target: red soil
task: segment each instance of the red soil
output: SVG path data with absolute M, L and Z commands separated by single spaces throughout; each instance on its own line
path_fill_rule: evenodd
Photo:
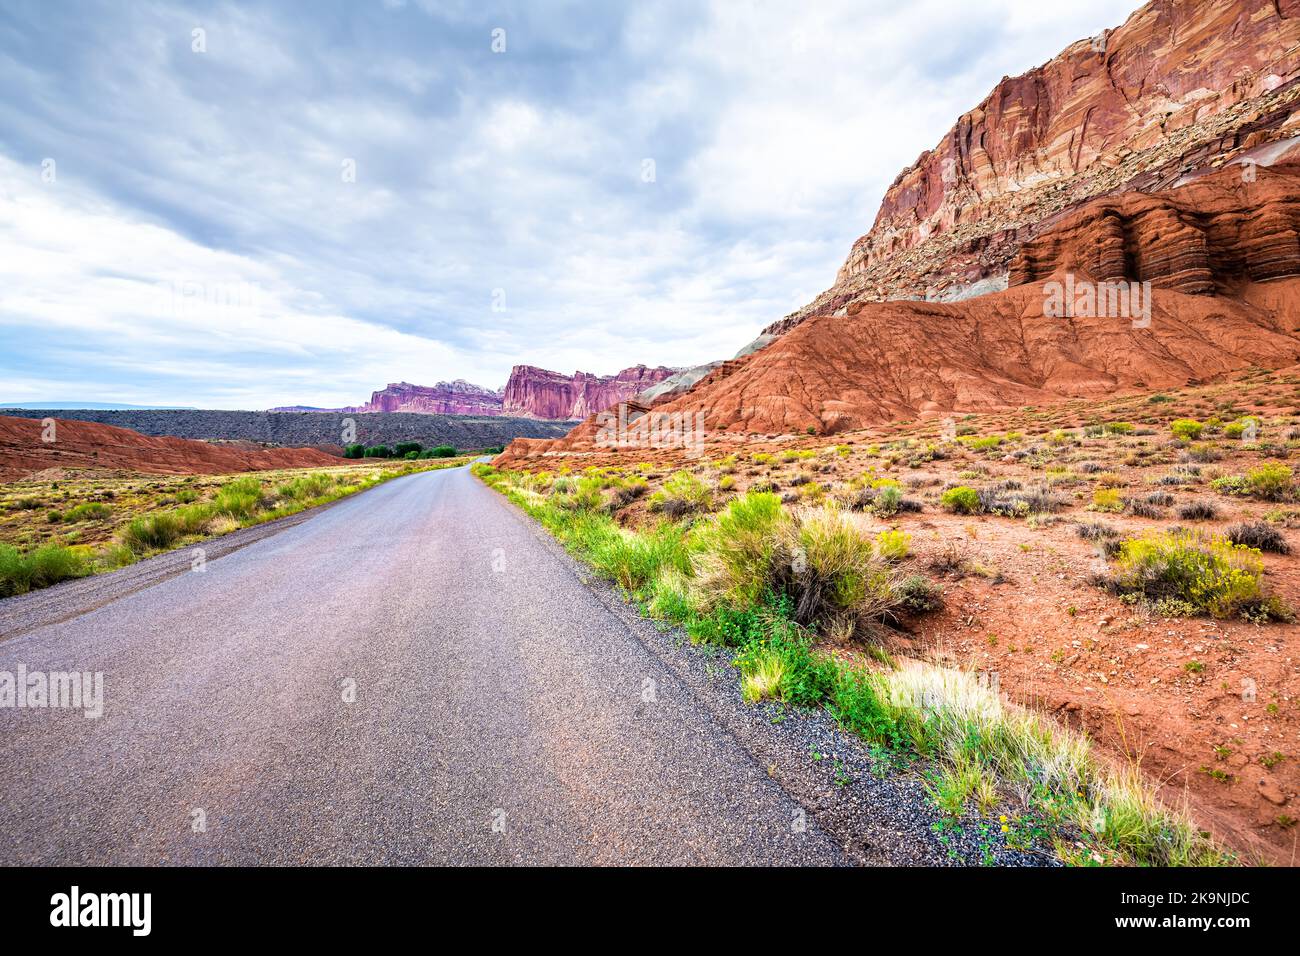
M 11 481 L 52 468 L 87 468 L 120 469 L 153 474 L 222 474 L 250 471 L 337 465 L 339 458 L 314 449 L 288 448 L 251 451 L 199 441 L 168 437 L 150 437 L 127 429 L 93 423 L 59 419 L 54 420 L 53 441 L 42 441 L 46 430 L 41 420 L 0 416 L 0 480 Z

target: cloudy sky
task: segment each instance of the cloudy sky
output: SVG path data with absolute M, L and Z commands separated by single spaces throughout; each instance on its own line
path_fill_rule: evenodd
M 299 3 L 91 3 L 7 0 L 0 7 L 0 402 L 65 400 L 255 408 L 282 404 L 351 405 L 391 380 L 426 384 L 458 377 L 496 388 L 517 363 L 606 374 L 636 363 L 684 366 L 731 355 L 766 325 L 826 289 L 854 239 L 867 230 L 886 186 L 1001 78 L 1040 64 L 1071 42 L 1122 22 L 1137 0 L 1060 4 L 1031 0 L 806 0 L 802 2 L 493 2 L 485 0 L 317 0 Z

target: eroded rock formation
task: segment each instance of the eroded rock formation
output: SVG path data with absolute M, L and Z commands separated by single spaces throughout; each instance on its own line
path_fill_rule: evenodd
M 414 412 L 430 414 L 480 415 L 502 415 L 502 390 L 493 391 L 460 379 L 449 382 L 440 382 L 433 386 L 419 386 L 404 382 L 390 384 L 384 389 L 374 392 L 369 402 L 362 406 L 347 410 L 358 412 Z
M 514 366 L 503 394 L 504 414 L 547 419 L 578 419 L 609 408 L 666 379 L 678 370 L 665 367 L 650 368 L 640 364 L 623 370 L 613 375 L 601 376 L 579 371 L 571 376 L 526 365 Z
M 1020 246 L 1050 227 L 1054 218 L 1091 198 L 1117 192 L 1166 189 L 1193 171 L 1268 151 L 1267 146 L 1300 133 L 1300 0 L 1153 0 L 1115 30 L 1074 43 L 1051 61 L 1018 77 L 1004 79 L 980 105 L 961 117 L 940 142 L 899 175 L 885 195 L 872 229 L 855 243 L 833 286 L 806 307 L 769 326 L 767 333 L 785 332 L 810 315 L 835 312 L 856 301 L 960 298 L 999 287 Z

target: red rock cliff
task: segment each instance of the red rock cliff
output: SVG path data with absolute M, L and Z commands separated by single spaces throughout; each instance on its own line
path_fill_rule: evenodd
M 440 382 L 433 386 L 419 386 L 404 382 L 389 385 L 384 389 L 374 392 L 369 402 L 362 406 L 348 410 L 359 412 L 416 412 L 421 413 L 490 416 L 502 415 L 502 392 L 493 391 L 460 379 L 449 382 Z
M 572 376 L 526 365 L 518 365 L 513 368 L 503 396 L 504 414 L 545 419 L 579 419 L 611 407 L 672 375 L 677 370 L 665 367 L 650 368 L 643 365 L 634 366 L 607 377 L 579 371 Z
M 886 193 L 871 231 L 855 243 L 833 286 L 811 304 L 769 327 L 767 332 L 783 333 L 809 315 L 841 310 L 851 302 L 906 298 L 954 298 L 1001 287 L 1011 258 L 1051 220 L 1093 197 L 1123 191 L 1168 188 L 1194 168 L 1222 164 L 1238 153 L 1300 133 L 1300 0 L 1155 0 L 1135 12 L 1122 26 L 1094 38 L 1079 40 L 1049 62 L 1018 77 L 1004 79 L 981 104 L 960 118 L 939 143 L 898 176 Z

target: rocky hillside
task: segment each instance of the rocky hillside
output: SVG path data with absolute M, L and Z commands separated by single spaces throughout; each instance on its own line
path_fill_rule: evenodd
M 885 195 L 872 229 L 855 243 L 833 286 L 807 306 L 767 328 L 766 333 L 785 332 L 810 315 L 840 311 L 853 302 L 909 298 L 951 300 L 1007 287 L 1009 266 L 1022 245 L 1053 225 L 1058 217 L 1092 198 L 1113 193 L 1167 189 L 1190 173 L 1244 158 L 1271 161 L 1270 145 L 1300 134 L 1300 0 L 1153 0 L 1116 29 L 1077 42 L 1039 68 L 1001 82 L 981 104 L 958 119 L 941 141 L 898 176 Z
M 0 415 L 85 421 L 127 428 L 148 435 L 219 441 L 248 441 L 267 446 L 316 447 L 340 450 L 346 419 L 355 423 L 357 441 L 366 444 L 391 444 L 401 441 L 417 441 L 428 447 L 449 445 L 468 450 L 502 446 L 518 436 L 541 438 L 562 436 L 572 423 L 539 421 L 498 416 L 484 417 L 430 415 L 414 413 L 274 412 L 191 410 L 159 411 L 73 410 L 0 410 Z

